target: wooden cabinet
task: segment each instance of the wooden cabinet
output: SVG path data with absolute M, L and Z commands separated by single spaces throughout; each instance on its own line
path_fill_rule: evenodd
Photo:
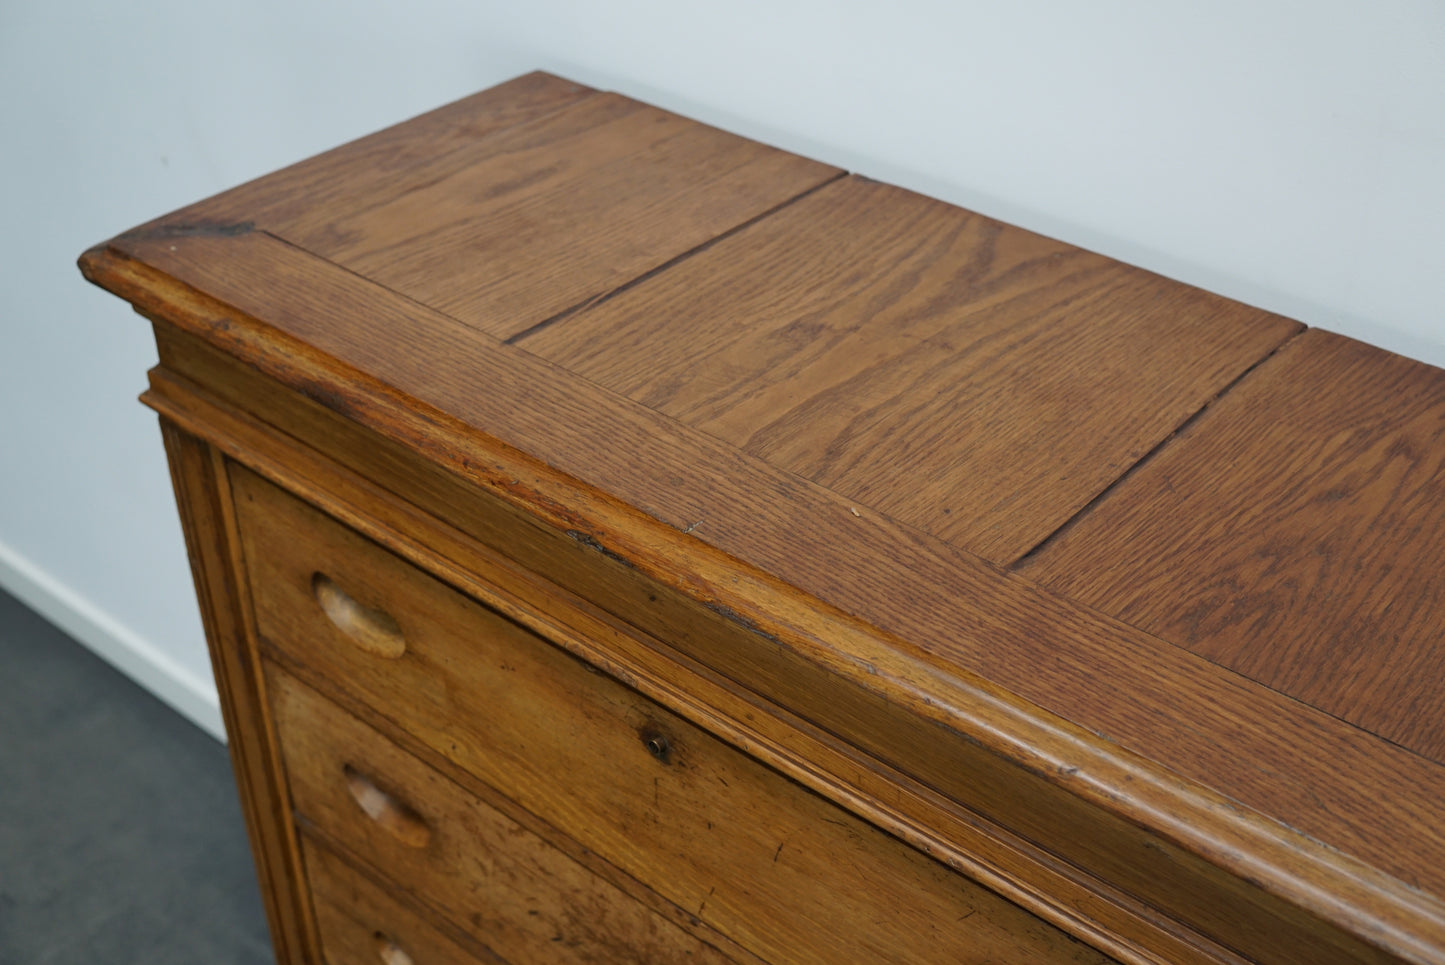
M 535 73 L 140 226 L 81 257 L 86 276 L 132 302 L 153 324 L 161 357 L 144 398 L 160 415 L 279 960 L 298 963 L 551 962 L 1445 962 L 1445 512 L 1445 373 L 979 216 L 606 93 Z

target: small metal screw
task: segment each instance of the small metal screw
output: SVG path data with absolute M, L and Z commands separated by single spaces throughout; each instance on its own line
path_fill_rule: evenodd
M 670 762 L 670 744 L 666 737 L 656 732 L 648 732 L 643 735 L 645 745 L 649 753 L 660 762 L 666 764 Z

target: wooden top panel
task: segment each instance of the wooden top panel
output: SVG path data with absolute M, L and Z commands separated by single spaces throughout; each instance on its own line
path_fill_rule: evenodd
M 269 232 L 493 335 L 505 338 L 628 283 L 639 276 L 841 174 L 837 170 L 612 94 L 596 94 L 538 119 L 476 140 L 433 164 L 414 166 L 402 184 L 363 198 L 299 210 L 282 219 L 260 222 Z
M 1215 429 L 1328 337 L 1298 336 L 1231 389 L 1231 381 L 1294 332 L 1294 325 L 903 192 L 855 180 L 830 184 L 831 168 L 800 177 L 786 156 L 740 150 L 737 166 L 702 178 L 700 215 L 671 219 L 618 196 L 615 232 L 599 221 L 607 197 L 566 167 L 574 161 L 626 196 L 671 197 L 685 182 L 628 182 L 626 154 L 607 135 L 664 115 L 548 78 L 528 80 L 516 112 L 486 97 L 409 123 L 456 133 L 438 157 L 398 127 L 126 234 L 81 259 L 92 280 L 473 487 L 809 661 L 1029 768 L 1072 793 L 1267 888 L 1426 960 L 1445 961 L 1445 767 L 1406 749 L 1143 632 L 1151 603 L 1128 582 L 1155 580 L 1163 615 L 1181 598 L 1148 561 L 1192 578 L 1160 534 L 1196 532 L 1204 556 L 1251 543 L 1251 511 L 1219 515 L 1233 494 L 1269 489 L 1349 509 L 1339 542 L 1374 541 L 1368 554 L 1297 571 L 1300 581 L 1322 573 L 1372 612 L 1419 613 L 1399 627 L 1439 626 L 1439 584 L 1424 566 L 1438 551 L 1438 487 L 1441 450 L 1437 381 L 1363 346 L 1355 363 L 1300 369 L 1260 411 L 1264 441 Z M 559 212 L 565 195 L 591 213 L 531 242 L 584 264 L 596 279 L 520 320 L 507 313 L 529 284 L 541 300 L 571 283 L 552 262 L 492 253 L 519 278 L 496 277 L 464 255 L 494 220 L 526 229 L 524 210 Z M 1024 454 L 1000 468 L 978 459 L 979 504 L 1016 531 L 953 527 L 968 479 L 934 445 L 1012 454 L 997 434 Z M 620 242 L 632 231 L 650 245 L 672 230 L 677 255 L 640 281 L 566 246 L 571 229 L 591 231 L 636 267 L 650 262 Z M 638 149 L 682 170 L 712 133 L 696 126 Z M 732 208 L 736 185 L 764 167 L 781 200 L 746 217 Z M 1317 595 L 1284 577 L 1278 591 L 1271 627 L 1304 620 Z M 1051 540 L 1048 535 L 1219 392 L 1222 397 Z M 404 258 L 396 278 L 366 277 L 387 271 L 381 236 L 445 253 Z M 830 229 L 812 249 L 790 253 L 785 242 L 810 212 Z M 1407 562 L 1425 583 L 1365 582 L 1349 561 L 1386 571 Z M 683 258 L 685 244 L 735 216 L 761 219 Z M 671 382 L 647 377 L 608 342 L 628 338 Z M 1087 532 L 1109 538 L 1104 513 L 1114 513 L 1117 553 L 1088 555 Z M 724 307 L 747 306 L 751 343 L 731 338 Z M 1358 502 L 1344 482 L 1310 483 L 1351 474 L 1335 457 L 1366 467 Z M 1011 562 L 1045 539 L 1017 573 L 1001 571 L 960 546 Z M 1407 666 L 1424 695 L 1440 670 L 1428 661 Z M 1246 601 L 1259 573 L 1244 563 L 1231 588 Z M 1298 417 L 1304 448 L 1264 423 Z M 754 282 L 715 260 L 721 250 L 760 273 Z M 537 182 L 507 159 L 536 149 Z M 1068 471 L 1049 465 L 1036 433 L 1060 449 Z M 575 307 L 579 309 L 509 346 L 508 337 Z M 1009 512 L 1007 486 L 1035 502 L 1028 513 Z M 867 508 L 885 488 L 900 522 Z M 1279 650 L 1305 668 L 1308 636 Z M 691 312 L 691 328 L 658 321 L 670 308 Z M 1180 469 L 1128 502 L 1173 458 Z M 467 226 L 448 221 L 451 204 L 472 205 Z M 674 284 L 673 277 L 704 288 L 712 306 Z M 1389 439 L 1371 437 L 1370 421 L 1394 422 Z M 887 473 L 888 486 L 869 489 L 868 467 Z M 1008 401 L 968 395 L 975 381 Z M 852 422 L 823 418 L 853 405 Z M 1229 646 L 1246 659 L 1259 642 Z M 478 164 L 503 181 L 477 180 Z M 481 135 L 461 133 L 475 114 Z M 1373 534 L 1381 525 L 1404 550 Z M 870 457 L 862 438 L 890 454 Z
M 932 655 L 953 681 L 973 673 L 1126 747 L 1347 852 L 1364 856 L 1405 880 L 1445 894 L 1445 821 L 1434 819 L 1445 796 L 1445 770 L 1114 620 L 884 518 L 853 516 L 839 498 L 648 409 L 570 377 L 514 346 L 501 344 L 317 258 L 295 258 L 295 250 L 258 232 L 231 236 L 134 236 L 86 257 L 90 274 L 152 312 L 169 304 L 171 317 L 213 340 L 219 347 L 363 425 L 367 425 L 563 527 L 581 530 L 619 559 L 721 605 L 764 633 L 785 633 L 757 600 L 774 586 L 798 588 L 812 597 L 788 604 L 789 613 L 826 602 L 893 636 L 876 651 L 859 651 L 874 680 L 884 679 L 889 650 L 904 641 Z M 606 518 L 619 501 L 662 521 L 658 532 Z M 521 451 L 563 476 L 555 482 L 521 472 L 500 455 Z M 722 550 L 729 562 L 721 571 L 694 569 L 704 545 Z M 254 334 L 218 309 L 219 305 L 267 323 Z M 959 694 L 931 698 L 939 708 L 961 706 Z M 1400 829 L 1413 827 L 1411 848 L 1400 847 Z M 177 279 L 182 287 L 167 292 L 158 277 Z M 188 306 L 196 290 L 217 299 Z M 476 437 L 478 452 L 459 445 L 462 436 Z
M 1315 329 L 1295 339 L 1069 529 L 1023 565 L 1025 574 L 1203 656 L 1439 761 L 1445 761 L 1445 430 L 1445 371 Z
M 904 190 L 855 177 L 831 184 L 628 291 L 519 340 L 524 347 L 590 379 L 866 505 L 1003 565 L 1028 552 L 1300 325 Z
M 169 225 L 258 224 L 270 229 L 286 230 L 315 217 L 316 212 L 350 211 L 436 179 L 469 163 L 471 149 L 497 132 L 537 119 L 598 94 L 590 88 L 537 71 L 478 93 L 285 168 L 222 193 L 159 220 Z
M 266 231 L 501 339 L 630 283 L 640 276 L 842 174 L 840 170 L 605 92 L 535 72 L 341 147 L 181 210 L 139 230 L 191 231 L 246 226 Z

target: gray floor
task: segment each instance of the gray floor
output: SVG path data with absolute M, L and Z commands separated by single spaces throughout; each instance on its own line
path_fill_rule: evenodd
M 149 695 L 12 598 L 0 590 L 0 965 L 224 965 L 274 962 L 225 747 Z

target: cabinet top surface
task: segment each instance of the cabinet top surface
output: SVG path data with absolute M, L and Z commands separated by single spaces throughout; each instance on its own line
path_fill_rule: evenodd
M 1445 894 L 1445 578 L 1445 373 L 975 214 L 720 131 L 614 94 L 534 73 L 258 180 L 131 231 L 81 259 L 89 276 L 153 314 L 184 318 L 203 337 L 345 414 L 445 463 L 447 433 L 506 448 L 637 523 L 626 531 L 598 516 L 577 525 L 639 566 L 711 551 L 762 585 L 784 588 L 950 676 L 999 689 L 1436 896 Z M 482 486 L 509 485 L 466 465 Z

